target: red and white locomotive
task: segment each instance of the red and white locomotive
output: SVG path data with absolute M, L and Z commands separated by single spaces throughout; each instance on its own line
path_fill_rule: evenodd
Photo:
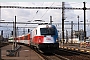
M 17 42 L 27 44 L 30 46 L 36 47 L 38 49 L 45 52 L 46 51 L 50 51 L 51 49 L 51 51 L 59 48 L 58 36 L 58 32 L 55 26 L 53 25 L 49 25 L 45 24 L 47 25 L 37 25 L 39 26 L 26 35 L 21 36 L 17 37 Z

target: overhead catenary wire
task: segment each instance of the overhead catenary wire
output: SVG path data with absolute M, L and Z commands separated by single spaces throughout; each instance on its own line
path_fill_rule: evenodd
M 33 20 L 39 11 L 40 10 L 37 10 L 31 21 L 33 21 Z M 43 6 L 44 2 L 40 5 Z
M 46 14 L 48 10 L 42 15 L 41 19 L 45 14 Z M 75 3 L 70 3 L 73 4 L 77 4 Z M 72 19 L 74 17 L 69 18 Z M 78 5 L 80 4 L 79 2 Z M 66 3 L 65 5 L 67 5 Z M 52 5 L 53 5 L 53 4 L 52 3 Z M 62 13 L 61 12 L 61 14 L 62 14 Z
M 42 17 L 46 14 L 49 9 L 47 10 L 46 11 L 41 17 L 42 20 Z M 50 7 L 55 3 L 54 1 Z

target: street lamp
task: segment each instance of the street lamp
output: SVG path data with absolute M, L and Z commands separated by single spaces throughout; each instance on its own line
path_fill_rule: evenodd
M 17 46 L 16 39 L 17 35 L 16 30 L 16 15 L 15 18 L 15 23 L 13 20 L 13 43 L 12 50 L 14 50 Z
M 79 22 L 83 22 L 84 21 L 79 21 L 79 17 L 80 19 L 79 15 L 77 16 L 78 20 L 78 32 L 79 30 Z
M 79 30 L 79 15 L 77 16 L 78 20 L 78 32 Z
M 79 31 L 78 37 L 80 40 L 80 35 L 79 26 L 79 22 L 83 22 L 84 21 L 79 21 L 79 15 L 77 16 L 78 20 L 78 33 Z

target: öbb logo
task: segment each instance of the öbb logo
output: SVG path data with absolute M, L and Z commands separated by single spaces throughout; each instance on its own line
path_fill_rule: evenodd
M 46 40 L 51 40 L 51 38 L 47 37 Z

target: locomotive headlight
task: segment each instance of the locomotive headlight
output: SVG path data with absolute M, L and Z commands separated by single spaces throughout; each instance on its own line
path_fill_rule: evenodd
M 56 41 L 57 42 L 59 42 L 57 38 Z
M 56 38 L 56 42 L 59 42 L 59 38 Z
M 42 43 L 43 41 L 44 36 L 38 36 L 37 41 L 38 39 L 38 43 Z
M 38 43 L 41 43 L 41 38 L 39 38 L 38 41 Z
M 46 28 L 49 28 L 48 24 L 47 26 L 46 24 Z

